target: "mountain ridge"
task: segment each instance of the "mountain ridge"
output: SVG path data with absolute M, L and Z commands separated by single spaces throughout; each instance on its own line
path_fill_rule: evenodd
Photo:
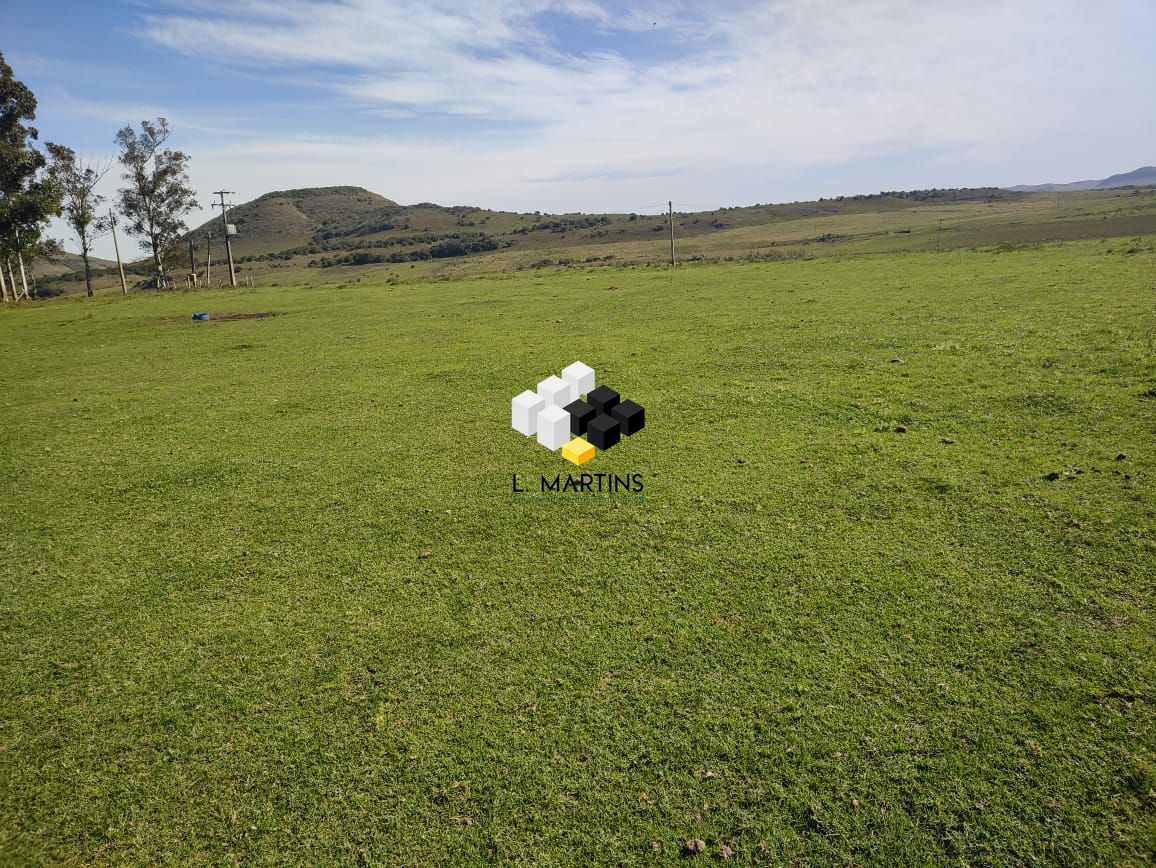
M 1145 186 L 1156 185 L 1156 166 L 1143 166 L 1129 172 L 1115 174 L 1103 179 L 1091 179 L 1062 183 L 1052 182 L 1034 185 L 1017 185 L 1004 188 L 1016 192 L 1052 192 L 1097 190 L 1114 189 L 1127 186 Z

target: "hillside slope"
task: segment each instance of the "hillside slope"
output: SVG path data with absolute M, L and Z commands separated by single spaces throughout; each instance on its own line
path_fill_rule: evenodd
M 50 260 L 40 260 L 31 265 L 30 270 L 37 278 L 48 277 L 54 277 L 82 272 L 83 268 L 83 259 L 79 253 L 66 252 Z M 116 267 L 116 261 L 90 256 L 90 266 L 94 271 Z
M 367 280 L 394 283 L 501 273 L 530 268 L 666 263 L 669 259 L 670 225 L 665 214 L 530 214 L 426 203 L 402 205 L 358 187 L 277 191 L 231 209 L 229 216 L 239 229 L 232 246 L 241 284 L 318 285 Z M 677 261 L 805 259 L 913 251 L 1034 244 L 1065 240 L 1127 238 L 1129 247 L 1145 247 L 1139 238 L 1156 233 L 1156 188 L 1115 189 L 1068 193 L 1022 193 L 997 188 L 896 191 L 781 204 L 765 204 L 674 214 Z M 211 221 L 193 232 L 200 281 L 206 280 L 207 232 L 213 231 L 211 283 L 227 282 L 220 221 Z M 133 282 L 147 278 L 147 263 L 126 268 Z M 63 292 L 80 290 L 81 284 L 73 276 L 59 281 Z M 115 286 L 115 274 L 102 275 L 98 287 Z
M 291 262 L 296 266 L 323 268 L 387 263 L 417 263 L 514 248 L 526 252 L 589 245 L 649 244 L 666 236 L 666 215 L 517 213 L 466 206 L 445 206 L 429 203 L 403 206 L 356 186 L 275 192 L 230 209 L 229 219 L 238 229 L 231 242 L 237 264 Z M 992 188 L 961 190 L 932 190 L 847 196 L 816 201 L 717 209 L 713 211 L 675 214 L 681 236 L 700 236 L 791 221 L 871 214 L 897 214 L 918 207 L 1018 201 L 1020 194 Z M 201 251 L 211 231 L 215 261 L 221 261 L 220 222 L 214 219 L 189 234 Z
M 1097 184 L 1097 189 L 1110 189 L 1125 186 L 1135 186 L 1156 185 L 1156 166 L 1146 166 L 1126 173 L 1113 175 Z
M 1156 167 L 1146 166 L 1124 173 L 1116 174 L 1103 179 L 1092 179 L 1063 183 L 1047 183 L 1035 185 L 1018 185 L 1006 188 L 1018 192 L 1076 192 L 1081 191 L 1114 189 L 1127 186 L 1141 186 L 1156 185 Z
M 231 207 L 228 214 L 229 222 L 237 226 L 238 234 L 234 240 L 234 251 L 239 254 L 277 250 L 304 241 L 334 225 L 357 225 L 370 222 L 384 212 L 397 207 L 397 203 L 361 187 L 339 186 L 335 187 L 309 188 L 269 192 L 250 202 Z M 221 222 L 218 216 L 188 233 L 199 246 L 210 232 L 216 240 L 221 236 Z

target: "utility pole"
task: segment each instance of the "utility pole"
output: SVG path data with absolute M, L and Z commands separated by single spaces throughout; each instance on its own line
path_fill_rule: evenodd
M 116 216 L 111 208 L 109 212 L 110 226 L 122 289 L 122 295 L 127 295 L 127 286 L 116 233 Z
M 937 236 L 936 250 L 939 250 L 940 248 L 942 229 L 942 219 L 939 219 L 938 223 Z
M 191 282 L 194 287 L 198 285 L 194 249 L 195 251 L 194 243 L 191 236 L 188 241 L 188 248 L 190 264 L 190 278 Z
M 206 263 L 206 287 L 211 288 L 211 240 L 212 238 L 211 231 L 206 231 L 206 248 L 207 252 Z
M 668 201 L 668 216 L 670 227 L 670 262 L 671 266 L 676 265 L 675 252 L 674 232 L 673 213 L 673 208 L 672 201 Z
M 213 194 L 220 196 L 220 203 L 213 203 L 213 207 L 220 207 L 222 211 L 223 228 L 229 268 L 230 286 L 237 287 L 236 278 L 230 239 L 229 236 L 229 225 L 227 219 L 227 206 L 225 202 L 225 195 L 231 195 L 235 191 L 225 191 L 217 191 Z

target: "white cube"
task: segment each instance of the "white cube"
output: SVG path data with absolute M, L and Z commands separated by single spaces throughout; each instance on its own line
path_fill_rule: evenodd
M 527 436 L 535 435 L 537 429 L 537 418 L 539 413 L 546 405 L 544 399 L 534 392 L 527 390 L 512 399 L 512 428 Z
M 537 441 L 552 451 L 556 451 L 568 443 L 571 438 L 570 423 L 570 414 L 560 406 L 550 404 L 545 406 L 539 413 L 537 419 Z
M 577 395 L 570 383 L 557 376 L 551 376 L 538 383 L 537 394 L 544 399 L 546 404 L 563 407 L 577 399 Z
M 573 387 L 576 401 L 578 396 L 587 394 L 595 388 L 595 370 L 580 361 L 576 361 L 562 370 L 562 378 Z

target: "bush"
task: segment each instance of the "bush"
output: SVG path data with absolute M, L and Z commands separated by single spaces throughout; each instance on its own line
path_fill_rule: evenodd
M 429 248 L 430 255 L 435 258 L 444 258 L 462 256 L 468 255 L 469 251 L 465 245 L 459 240 L 448 240 L 434 245 Z

